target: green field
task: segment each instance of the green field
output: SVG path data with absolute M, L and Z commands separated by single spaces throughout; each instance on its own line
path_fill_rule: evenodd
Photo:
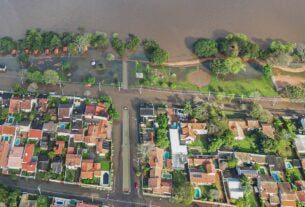
M 214 76 L 213 76 L 209 85 L 203 88 L 203 91 L 221 92 L 221 93 L 238 95 L 251 96 L 254 92 L 258 92 L 262 96 L 276 96 L 278 95 L 273 86 L 271 81 L 266 79 L 262 77 L 258 79 L 254 79 L 232 80 L 222 80 L 218 79 Z

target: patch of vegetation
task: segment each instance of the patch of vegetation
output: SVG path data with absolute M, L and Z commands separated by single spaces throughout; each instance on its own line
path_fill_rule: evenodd
M 215 40 L 211 39 L 198 39 L 193 45 L 193 50 L 195 54 L 199 57 L 210 57 L 216 55 L 218 53 L 217 42 Z
M 156 129 L 156 146 L 161 148 L 165 149 L 169 148 L 170 142 L 168 136 L 168 119 L 166 114 L 162 114 L 157 117 L 156 121 L 158 125 L 158 127 Z
M 189 205 L 192 203 L 194 193 L 194 189 L 192 185 L 186 180 L 186 175 L 182 172 L 184 171 L 174 171 L 173 174 L 173 185 L 174 195 L 171 201 L 178 204 Z
M 153 40 L 152 40 L 147 39 L 143 41 L 144 49 L 146 53 L 147 57 L 152 64 L 160 65 L 167 61 L 169 56 L 168 52 L 161 48 L 157 42 Z

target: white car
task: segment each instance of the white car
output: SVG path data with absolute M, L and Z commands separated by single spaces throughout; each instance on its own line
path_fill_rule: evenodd
M 8 67 L 4 64 L 0 64 L 0 72 L 6 72 L 7 68 Z

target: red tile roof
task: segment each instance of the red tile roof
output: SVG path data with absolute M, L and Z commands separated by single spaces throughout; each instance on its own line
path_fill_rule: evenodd
M 98 205 L 94 205 L 82 203 L 77 203 L 76 207 L 100 207 Z
M 0 147 L 0 167 L 2 168 L 6 168 L 8 163 L 8 156 L 10 148 L 10 146 L 9 142 L 5 141 L 2 141 Z
M 24 152 L 23 161 L 23 163 L 30 163 L 32 160 L 34 154 L 35 146 L 34 144 L 26 144 Z
M 15 134 L 16 128 L 13 126 L 3 126 L 2 129 L 2 135 L 9 135 L 14 136 Z
M 66 157 L 66 164 L 67 166 L 76 167 L 81 165 L 81 155 L 75 154 L 67 154 Z
M 85 115 L 94 115 L 95 114 L 96 106 L 95 104 L 87 104 L 85 107 Z
M 40 139 L 38 140 L 42 139 L 43 133 L 43 131 L 42 130 L 34 129 L 30 129 L 28 136 L 29 139 Z
M 56 155 L 60 155 L 63 154 L 63 150 L 65 147 L 65 141 L 56 141 L 55 147 L 54 148 L 54 152 Z

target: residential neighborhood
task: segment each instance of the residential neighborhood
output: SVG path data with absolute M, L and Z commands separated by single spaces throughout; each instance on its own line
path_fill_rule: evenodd
M 12 94 L 10 97 L 4 97 L 0 95 L 1 109 L 1 117 L 0 134 L 1 138 L 0 153 L 0 165 L 2 174 L 11 175 L 41 180 L 68 183 L 85 186 L 97 186 L 98 188 L 111 189 L 112 184 L 111 153 L 112 149 L 111 145 L 112 139 L 112 118 L 108 111 L 112 106 L 111 100 L 107 97 L 96 99 L 84 99 L 73 97 L 28 96 L 21 96 Z
M 142 168 L 138 171 L 139 181 L 142 185 L 144 194 L 165 197 L 177 196 L 177 190 L 187 194 L 191 194 L 191 199 L 199 201 L 209 201 L 218 203 L 237 204 L 246 200 L 253 206 L 305 206 L 304 176 L 305 162 L 305 154 L 304 117 L 274 117 L 274 122 L 263 122 L 250 116 L 246 118 L 231 118 L 220 115 L 227 124 L 221 126 L 227 128 L 226 136 L 231 136 L 233 144 L 222 143 L 214 151 L 210 145 L 214 145 L 213 141 L 207 141 L 214 136 L 215 128 L 214 124 L 211 120 L 203 121 L 202 115 L 195 118 L 189 113 L 190 109 L 186 105 L 178 107 L 174 106 L 155 105 L 150 103 L 139 105 L 139 125 L 140 147 L 141 153 L 145 152 L 146 156 L 141 157 Z M 291 129 L 291 133 L 287 132 L 284 139 L 291 139 L 291 148 L 285 150 L 293 150 L 289 156 L 276 152 L 265 153 L 268 147 L 264 146 L 262 150 L 252 148 L 249 136 L 255 136 L 257 146 L 260 139 L 273 141 L 277 138 L 279 132 L 277 124 L 288 126 L 287 130 Z M 216 110 L 215 106 L 210 106 L 210 110 Z M 201 106 L 197 106 L 191 110 L 196 110 Z M 166 133 L 161 132 L 164 128 Z M 190 184 L 190 188 L 185 187 Z

